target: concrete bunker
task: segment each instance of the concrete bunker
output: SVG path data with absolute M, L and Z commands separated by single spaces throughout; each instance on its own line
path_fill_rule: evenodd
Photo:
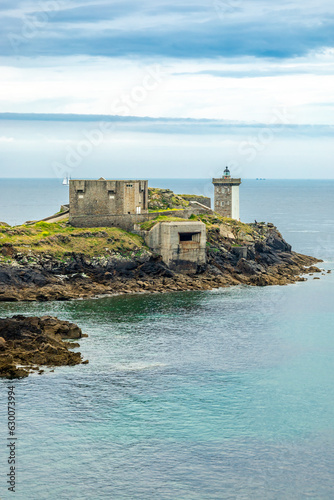
M 199 267 L 206 264 L 206 227 L 204 223 L 197 221 L 196 222 L 190 221 L 189 222 L 183 221 L 178 222 L 174 221 L 172 222 L 161 222 L 156 224 L 150 231 L 146 232 L 144 237 L 147 245 L 154 251 L 160 254 L 164 263 L 172 269 L 181 272 L 196 272 Z

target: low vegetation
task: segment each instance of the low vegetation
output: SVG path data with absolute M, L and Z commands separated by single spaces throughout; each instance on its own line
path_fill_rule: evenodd
M 152 210 L 154 209 L 149 209 L 149 213 L 154 213 L 169 212 L 182 210 L 182 208 L 170 208 L 166 209 L 160 209 Z
M 167 210 L 181 210 L 189 207 L 191 201 L 197 201 L 205 203 L 207 198 L 203 196 L 191 195 L 184 194 L 180 195 L 176 194 L 171 190 L 167 189 L 149 188 L 149 211 L 151 212 Z
M 143 240 L 140 236 L 130 233 L 118 228 L 74 228 L 63 221 L 55 223 L 39 222 L 34 224 L 12 227 L 4 226 L 0 226 L 0 256 L 2 256 L 2 260 L 10 260 L 12 255 L 16 255 L 19 253 L 27 257 L 31 254 L 46 254 L 56 258 L 60 259 L 72 253 L 81 253 L 90 258 L 97 257 L 111 253 L 116 253 L 126 256 L 142 252 L 146 248 Z
M 141 256 L 148 249 L 142 237 L 114 227 L 102 228 L 75 228 L 69 225 L 66 219 L 60 222 L 50 223 L 43 221 L 32 224 L 28 224 L 12 227 L 0 222 L 0 261 L 9 263 L 15 260 L 30 262 L 37 256 L 49 256 L 64 262 L 72 254 L 82 254 L 89 258 L 99 258 L 111 255 L 119 255 L 125 257 Z M 141 224 L 141 230 L 148 231 L 161 222 L 175 222 L 202 221 L 207 227 L 207 238 L 209 243 L 217 243 L 217 238 L 222 242 L 229 242 L 234 245 L 249 243 L 263 239 L 266 229 L 264 225 L 245 224 L 239 221 L 208 212 L 200 215 L 193 215 L 188 219 L 167 215 L 160 215 Z
M 175 209 L 180 209 L 187 208 L 190 203 L 179 195 L 174 194 L 174 192 L 168 189 L 149 188 L 149 211 L 157 211 Z
M 214 212 L 215 213 L 210 213 L 198 215 L 194 215 L 190 216 L 190 220 L 197 220 L 201 221 L 206 224 L 207 227 L 210 228 L 213 226 L 222 225 L 228 226 L 232 232 L 237 232 L 241 231 L 247 234 L 254 234 L 254 227 L 231 218 L 224 217 Z
M 203 202 L 208 199 L 208 198 L 202 195 L 183 194 L 181 194 L 177 196 L 179 196 L 186 200 L 186 201 L 190 201 L 189 202 L 194 200 L 196 201 L 198 200 L 199 202 L 203 201 Z
M 154 227 L 157 223 L 164 222 L 188 222 L 189 220 L 190 219 L 179 218 L 181 217 L 165 216 L 159 216 L 154 219 L 145 222 L 141 224 L 141 229 L 145 231 L 148 231 Z

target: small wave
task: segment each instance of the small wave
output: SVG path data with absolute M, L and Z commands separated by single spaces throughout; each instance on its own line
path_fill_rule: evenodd
M 293 231 L 293 230 L 288 232 L 293 233 L 320 233 L 320 231 L 314 230 L 295 230 Z
M 116 364 L 113 366 L 116 370 L 123 371 L 138 371 L 157 368 L 161 368 L 167 366 L 166 364 L 162 363 L 152 363 L 138 362 L 134 362 L 136 363 L 122 364 Z

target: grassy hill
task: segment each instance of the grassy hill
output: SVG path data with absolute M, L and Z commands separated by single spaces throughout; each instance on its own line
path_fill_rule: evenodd
M 34 254 L 47 254 L 60 260 L 71 253 L 81 253 L 90 258 L 108 254 L 119 254 L 125 256 L 130 256 L 137 253 L 140 254 L 146 247 L 143 240 L 140 236 L 124 231 L 118 228 L 74 228 L 68 225 L 65 221 L 56 223 L 38 222 L 38 223 L 13 227 L 4 226 L 0 226 L 0 259 L 3 261 L 10 261 L 13 256 L 19 254 L 27 258 Z

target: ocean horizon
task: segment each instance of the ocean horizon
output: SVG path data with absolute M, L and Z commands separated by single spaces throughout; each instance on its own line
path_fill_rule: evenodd
M 334 180 L 304 180 L 268 179 L 264 181 L 253 179 L 243 179 L 240 188 L 240 218 L 242 222 L 266 221 L 274 223 L 297 252 L 309 254 L 315 253 L 315 257 L 328 259 L 333 254 L 334 240 L 332 229 L 332 222 L 334 210 Z M 61 205 L 68 203 L 68 186 L 62 185 L 62 179 L 0 179 L 0 221 L 13 225 L 18 225 L 30 220 L 39 220 L 49 216 L 59 211 Z M 179 194 L 192 194 L 210 196 L 213 203 L 213 187 L 211 178 L 199 179 L 164 179 L 149 179 L 149 186 L 153 187 L 170 189 Z M 308 234 L 313 235 L 312 240 L 316 237 L 317 244 L 314 250 L 314 242 L 309 239 Z

